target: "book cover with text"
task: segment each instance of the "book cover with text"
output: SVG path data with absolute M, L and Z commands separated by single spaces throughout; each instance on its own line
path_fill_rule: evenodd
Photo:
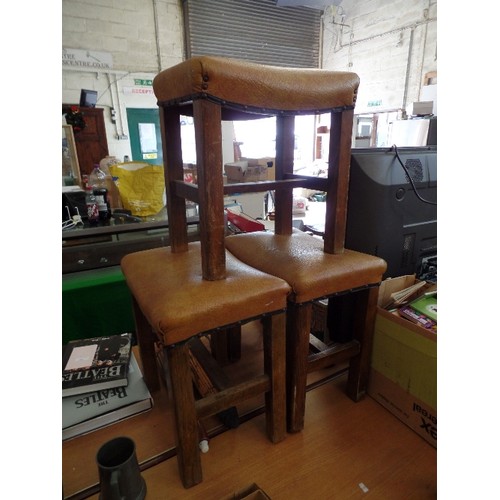
M 132 344 L 132 336 L 129 332 L 124 334 L 71 341 L 63 348 L 62 379 L 62 393 L 63 397 L 91 392 L 108 388 L 127 386 L 127 372 L 130 360 Z
M 95 392 L 62 398 L 62 439 L 66 440 L 101 428 L 121 420 L 150 410 L 153 406 L 153 400 L 144 380 L 136 359 L 132 353 L 128 370 L 128 386 L 101 390 Z

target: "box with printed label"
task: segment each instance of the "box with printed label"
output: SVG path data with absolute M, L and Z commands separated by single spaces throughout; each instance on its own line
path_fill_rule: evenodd
M 368 394 L 421 436 L 433 446 L 437 448 L 437 334 L 419 325 L 413 323 L 379 306 L 376 317 Z M 392 291 L 394 291 L 395 280 L 400 280 L 402 290 L 412 277 L 390 278 Z M 383 282 L 381 288 L 379 298 L 379 305 L 388 299 Z
M 261 158 L 242 158 L 242 160 L 247 160 L 250 167 L 251 166 L 262 166 L 267 168 L 266 180 L 275 180 L 275 158 L 271 157 L 263 157 Z
M 254 182 L 274 179 L 274 158 L 241 158 L 241 160 L 234 162 L 225 164 L 224 169 L 228 182 Z
M 227 177 L 228 182 L 255 182 L 265 180 L 267 180 L 267 167 L 265 166 L 257 165 L 251 166 L 247 160 L 243 160 L 233 163 L 226 163 L 224 166 L 225 173 Z

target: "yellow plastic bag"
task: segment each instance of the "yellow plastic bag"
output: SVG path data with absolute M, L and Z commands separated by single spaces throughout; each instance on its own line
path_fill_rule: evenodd
M 164 167 L 160 165 L 154 165 L 144 162 L 127 162 L 109 166 L 112 175 L 118 188 L 124 208 L 131 211 L 132 215 L 140 217 L 154 215 L 158 213 L 165 205 L 165 192 Z

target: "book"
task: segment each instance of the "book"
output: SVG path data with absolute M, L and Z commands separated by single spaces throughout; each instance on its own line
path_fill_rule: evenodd
M 421 293 L 422 289 L 428 285 L 425 281 L 420 281 L 402 290 L 391 293 L 390 297 L 390 301 L 384 305 L 385 308 L 396 307 L 403 305 L 403 303 L 413 298 L 417 294 Z
M 128 385 L 124 387 L 117 387 L 79 395 L 62 398 L 62 441 L 85 434 L 152 409 L 154 403 L 146 385 L 139 367 L 132 352 L 128 372 Z
M 131 356 L 132 336 L 129 332 L 124 334 L 70 341 L 63 349 L 62 378 L 62 396 L 66 397 L 109 388 L 127 386 L 127 372 Z
M 422 295 L 416 299 L 398 309 L 399 314 L 403 317 L 411 321 L 424 327 L 425 328 L 437 331 L 437 293 L 431 292 Z
M 409 304 L 413 309 L 422 314 L 437 322 L 437 291 L 433 292 L 428 292 L 414 300 Z

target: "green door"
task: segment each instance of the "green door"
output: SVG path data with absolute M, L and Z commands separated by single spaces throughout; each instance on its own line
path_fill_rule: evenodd
M 161 136 L 158 109 L 149 109 L 127 108 L 127 116 L 132 156 L 132 161 L 140 161 L 158 165 L 163 165 Z

